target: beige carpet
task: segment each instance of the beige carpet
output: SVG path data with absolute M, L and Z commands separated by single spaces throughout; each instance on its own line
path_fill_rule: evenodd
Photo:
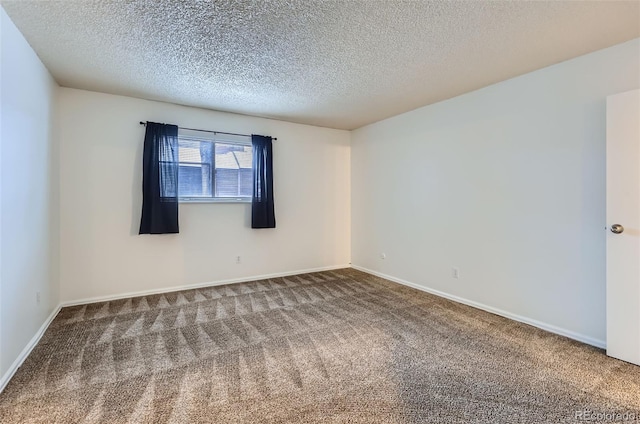
M 576 422 L 576 412 L 587 410 L 592 414 L 634 413 L 640 416 L 640 368 L 606 357 L 602 351 L 534 328 L 448 301 L 350 269 L 346 269 L 64 308 L 0 397 L 0 421 L 4 423 L 491 423 L 545 423 Z

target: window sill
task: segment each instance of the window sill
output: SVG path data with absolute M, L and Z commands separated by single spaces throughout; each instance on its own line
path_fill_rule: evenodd
M 201 203 L 231 203 L 250 204 L 253 200 L 250 198 L 180 198 L 178 203 L 196 203 L 194 204 Z

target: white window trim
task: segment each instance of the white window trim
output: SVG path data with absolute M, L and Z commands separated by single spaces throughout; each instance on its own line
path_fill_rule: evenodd
M 252 203 L 252 197 L 231 198 L 213 197 L 179 197 L 179 203 L 228 203 L 232 204 L 243 203 Z

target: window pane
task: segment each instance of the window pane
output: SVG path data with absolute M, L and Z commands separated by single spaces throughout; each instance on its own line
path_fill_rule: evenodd
M 178 184 L 178 188 L 180 197 L 212 197 L 211 173 L 212 165 L 212 155 L 213 143 L 206 141 L 183 139 L 179 139 L 179 158 L 180 162 Z
M 209 164 L 196 165 L 190 164 L 180 164 L 179 171 L 179 189 L 180 197 L 211 197 L 210 168 Z
M 184 139 L 179 139 L 179 162 L 199 163 L 202 162 L 202 159 L 200 151 L 202 145 L 211 145 L 212 143 L 204 141 Z M 209 158 L 205 158 L 206 163 L 210 161 Z
M 251 168 L 249 169 L 240 169 L 240 177 L 239 181 L 240 185 L 239 190 L 240 196 L 245 197 L 253 197 L 253 173 Z
M 220 143 L 215 143 L 215 195 L 218 197 L 250 197 L 252 194 L 252 147 L 243 145 Z

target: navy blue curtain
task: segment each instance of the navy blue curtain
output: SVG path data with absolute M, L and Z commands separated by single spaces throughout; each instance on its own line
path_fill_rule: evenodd
M 252 209 L 252 228 L 276 228 L 274 208 L 273 183 L 273 169 L 272 138 L 266 136 L 252 135 L 253 157 L 253 186 Z
M 159 234 L 178 233 L 178 173 L 179 167 L 178 144 L 178 127 L 174 125 L 147 122 L 144 142 L 143 163 L 143 197 L 142 214 L 139 234 Z

